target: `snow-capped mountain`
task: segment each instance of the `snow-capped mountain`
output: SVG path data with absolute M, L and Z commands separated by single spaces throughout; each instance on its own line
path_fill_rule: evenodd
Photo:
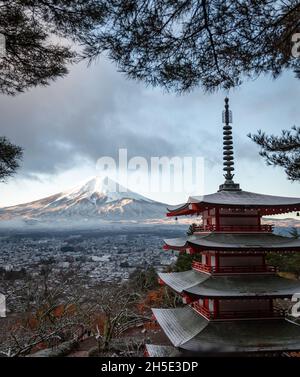
M 115 221 L 161 219 L 165 217 L 166 205 L 149 199 L 132 191 L 128 190 L 116 182 L 107 177 L 101 180 L 98 176 L 81 185 L 67 191 L 63 192 L 32 202 L 4 208 L 0 209 L 0 220 L 23 219 L 30 222 L 39 221 L 45 221 L 49 222 L 61 220 L 68 221 L 108 220 Z

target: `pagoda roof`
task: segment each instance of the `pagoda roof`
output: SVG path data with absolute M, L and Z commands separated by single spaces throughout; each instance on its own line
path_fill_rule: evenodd
M 187 306 L 183 308 L 169 309 L 152 309 L 153 314 L 161 327 L 173 345 L 177 347 L 194 337 L 207 327 L 209 321 L 205 319 L 190 307 Z
M 196 214 L 201 212 L 208 208 L 219 207 L 239 207 L 251 209 L 259 209 L 261 215 L 267 215 L 296 211 L 300 210 L 300 198 L 275 196 L 250 192 L 240 190 L 238 191 L 222 190 L 215 193 L 201 196 L 190 196 L 187 203 L 177 206 L 169 207 L 168 210 L 167 216 L 175 216 Z
M 188 270 L 188 271 L 168 273 L 158 273 L 159 278 L 167 285 L 177 292 L 180 293 L 201 283 L 208 279 L 210 275 L 192 270 Z
M 284 278 L 277 275 L 244 274 L 230 275 L 210 275 L 192 270 L 183 272 L 165 273 L 159 273 L 159 278 L 166 284 L 178 293 L 184 292 L 201 297 L 235 298 L 244 297 L 288 297 L 300 291 L 300 282 Z
M 300 326 L 293 323 L 285 319 L 259 320 L 208 321 L 191 308 L 187 306 L 183 308 L 169 309 L 152 309 L 155 317 L 161 327 L 174 346 L 186 350 L 197 352 L 213 352 L 217 353 L 234 352 L 256 352 L 279 351 L 291 351 L 300 349 Z
M 148 356 L 151 357 L 173 357 L 180 356 L 181 354 L 179 350 L 172 346 L 160 345 L 146 344 L 146 348 Z
M 181 250 L 190 246 L 195 247 L 198 249 L 210 250 L 232 250 L 236 249 L 247 250 L 263 250 L 267 249 L 271 251 L 280 250 L 300 250 L 300 239 L 296 239 L 273 234 L 274 233 L 224 233 L 213 232 L 209 233 L 206 233 L 189 236 L 185 238 L 166 239 L 164 240 L 165 244 L 168 249 Z

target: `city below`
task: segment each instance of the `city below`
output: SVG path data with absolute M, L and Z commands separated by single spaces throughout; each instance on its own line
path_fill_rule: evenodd
M 50 286 L 57 284 L 58 276 L 76 275 L 76 281 L 87 289 L 99 283 L 121 283 L 128 280 L 130 274 L 139 269 L 144 270 L 152 266 L 157 270 L 161 270 L 170 265 L 176 260 L 176 256 L 171 252 L 162 250 L 162 237 L 166 235 L 173 237 L 184 233 L 185 227 L 175 226 L 175 229 L 167 226 L 159 227 L 153 227 L 137 229 L 133 225 L 126 229 L 106 231 L 86 231 L 41 233 L 27 233 L 6 235 L 0 234 L 0 275 L 2 284 L 6 283 L 5 291 L 8 298 L 7 312 L 16 312 L 24 310 L 23 303 L 19 300 L 24 288 L 24 281 L 34 278 L 46 271 Z

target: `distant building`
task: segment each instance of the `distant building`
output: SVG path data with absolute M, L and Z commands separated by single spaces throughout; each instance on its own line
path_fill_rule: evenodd
M 92 256 L 91 258 L 93 262 L 109 262 L 111 257 L 108 253 L 107 255 L 99 256 Z

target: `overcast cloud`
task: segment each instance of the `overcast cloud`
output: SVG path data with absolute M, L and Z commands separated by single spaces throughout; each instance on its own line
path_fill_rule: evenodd
M 48 186 L 50 176 L 53 181 L 59 176 L 62 183 L 62 174 L 81 166 L 84 172 L 85 166 L 95 166 L 98 158 L 104 156 L 117 157 L 119 148 L 127 148 L 129 157 L 138 155 L 147 158 L 154 156 L 205 156 L 206 176 L 209 189 L 222 181 L 222 130 L 221 115 L 225 93 L 205 95 L 199 91 L 183 96 L 164 93 L 159 89 L 146 88 L 144 84 L 127 80 L 123 75 L 117 72 L 113 64 L 103 59 L 88 69 L 84 64 L 72 67 L 70 75 L 53 83 L 50 87 L 33 89 L 29 92 L 15 97 L 2 96 L 0 104 L 1 124 L 1 133 L 24 148 L 24 160 L 17 176 L 9 182 L 12 192 L 19 179 L 38 178 Z M 299 116 L 299 82 L 290 75 L 286 75 L 279 80 L 274 82 L 266 78 L 249 83 L 230 93 L 230 104 L 233 111 L 235 152 L 237 161 L 236 172 L 240 182 L 246 181 L 258 191 L 273 177 L 281 189 L 288 187 L 292 194 L 296 187 L 287 182 L 283 172 L 266 167 L 258 154 L 258 148 L 245 136 L 250 132 L 255 132 L 260 128 L 270 133 L 279 133 L 282 128 L 288 128 L 297 123 Z M 265 172 L 259 181 L 253 182 L 258 170 Z M 0 189 L 0 194 L 6 194 L 7 187 Z M 33 198 L 39 194 L 31 193 L 28 197 Z M 71 181 L 69 187 L 77 183 Z M 56 181 L 56 191 L 59 185 Z

